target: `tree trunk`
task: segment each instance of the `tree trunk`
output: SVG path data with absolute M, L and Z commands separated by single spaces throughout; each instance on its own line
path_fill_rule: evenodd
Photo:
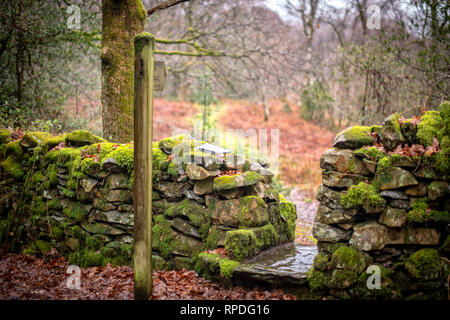
M 141 0 L 102 0 L 102 45 L 101 55 L 102 71 L 102 92 L 101 96 L 102 104 L 103 136 L 107 140 L 115 142 L 128 142 L 133 140 L 134 84 L 134 36 L 143 31 L 147 16 L 146 11 Z

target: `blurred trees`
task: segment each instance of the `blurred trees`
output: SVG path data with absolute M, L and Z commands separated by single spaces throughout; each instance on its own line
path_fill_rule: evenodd
M 145 30 L 156 36 L 156 52 L 168 67 L 168 77 L 163 96 L 181 99 L 192 97 L 192 88 L 201 87 L 199 73 L 208 72 L 217 98 L 239 98 L 261 103 L 261 118 L 270 118 L 270 99 L 279 99 L 296 115 L 336 130 L 351 123 L 376 123 L 394 111 L 404 112 L 406 117 L 419 113 L 423 107 L 434 108 L 449 95 L 449 0 L 350 0 L 338 2 L 323 0 L 279 0 L 280 9 L 275 11 L 268 0 L 186 0 L 168 10 L 157 11 L 147 19 Z M 101 16 L 101 1 L 84 1 L 5 0 L 0 3 L 0 61 L 1 75 L 0 104 L 1 126 L 25 126 L 37 119 L 44 121 L 58 119 L 62 130 L 76 126 L 67 110 L 62 108 L 67 102 L 67 98 L 79 96 L 85 101 L 100 103 L 96 93 L 100 87 L 100 69 L 102 65 L 106 78 L 117 79 L 124 73 L 111 73 L 108 77 L 107 52 L 100 52 Z M 66 10 L 71 3 L 81 8 L 81 29 L 69 29 L 66 24 L 71 14 Z M 107 98 L 112 90 L 105 90 L 102 101 L 107 114 L 108 106 L 120 103 Z M 118 32 L 134 29 L 117 16 Z M 146 9 L 160 5 L 163 0 L 141 0 Z M 380 18 L 380 29 L 370 29 L 374 18 Z M 125 94 L 122 100 L 128 109 L 133 106 Z M 90 121 L 99 117 L 99 107 L 94 116 L 86 117 Z M 104 113 L 104 121 L 114 124 L 114 117 L 109 119 Z M 103 0 L 104 5 L 122 1 Z M 103 41 L 107 42 L 112 39 L 105 35 Z M 373 6 L 379 8 L 379 17 Z
M 78 126 L 71 116 L 65 113 L 62 107 L 67 98 L 82 95 L 88 100 L 94 100 L 91 94 L 98 86 L 98 58 L 100 34 L 99 25 L 99 5 L 97 1 L 71 1 L 71 4 L 77 5 L 80 10 L 80 29 L 75 25 L 68 25 L 68 21 L 76 12 L 68 10 L 69 5 L 62 1 L 30 0 L 2 0 L 0 6 L 0 127 L 26 127 L 31 125 L 41 127 L 38 123 L 45 123 L 51 129 L 72 129 Z

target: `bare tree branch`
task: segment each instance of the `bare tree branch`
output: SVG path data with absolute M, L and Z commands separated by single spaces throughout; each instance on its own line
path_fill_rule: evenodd
M 178 4 L 181 3 L 191 1 L 189 0 L 168 0 L 164 2 L 163 2 L 152 8 L 148 10 L 147 11 L 147 16 L 150 16 L 155 13 L 162 10 L 169 8 Z

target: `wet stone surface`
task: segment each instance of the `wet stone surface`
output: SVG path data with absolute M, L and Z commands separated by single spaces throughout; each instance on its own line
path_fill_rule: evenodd
M 240 265 L 235 271 L 235 275 L 251 278 L 255 280 L 261 280 L 276 284 L 290 283 L 299 284 L 306 282 L 306 273 L 312 266 L 314 257 L 317 253 L 317 247 L 300 245 L 291 243 L 273 248 L 264 252 Z

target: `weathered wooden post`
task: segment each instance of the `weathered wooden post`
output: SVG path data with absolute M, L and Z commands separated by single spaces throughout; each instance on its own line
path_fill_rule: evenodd
M 141 300 L 148 299 L 152 292 L 152 229 L 152 146 L 153 110 L 153 91 L 163 91 L 165 79 L 165 67 L 164 62 L 154 61 L 153 57 L 155 42 L 154 37 L 148 33 L 143 33 L 136 36 L 134 41 L 135 49 L 134 104 L 134 258 L 134 291 L 135 299 Z
M 147 33 L 143 33 L 136 36 L 134 41 L 135 47 L 134 106 L 134 255 L 133 259 L 134 263 L 134 293 L 135 299 L 140 300 L 149 299 L 152 292 L 152 267 L 151 263 L 152 249 L 151 237 L 152 221 L 152 139 L 153 93 L 153 71 L 154 62 L 153 58 L 154 44 L 154 37 Z

